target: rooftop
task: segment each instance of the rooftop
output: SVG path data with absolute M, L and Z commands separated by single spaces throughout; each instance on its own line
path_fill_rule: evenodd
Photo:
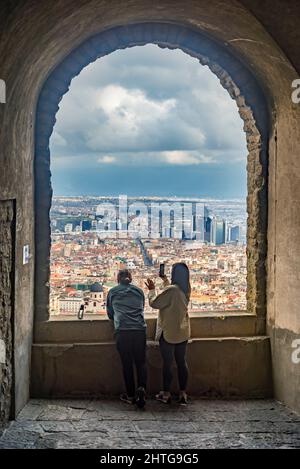
M 99 293 L 103 292 L 103 287 L 100 283 L 96 282 L 97 283 L 92 284 L 90 290 L 93 293 Z

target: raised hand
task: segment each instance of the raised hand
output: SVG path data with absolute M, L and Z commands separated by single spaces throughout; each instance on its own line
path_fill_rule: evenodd
M 149 290 L 155 290 L 155 285 L 154 281 L 149 278 L 148 278 L 146 282 L 145 281 L 145 285 L 148 289 Z

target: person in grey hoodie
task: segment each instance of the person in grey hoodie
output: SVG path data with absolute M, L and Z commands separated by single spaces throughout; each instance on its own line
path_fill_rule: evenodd
M 109 319 L 113 321 L 115 330 L 116 344 L 121 360 L 126 389 L 126 393 L 120 396 L 121 400 L 127 403 L 134 404 L 141 408 L 145 406 L 145 393 L 147 381 L 146 358 L 146 323 L 144 317 L 144 309 L 145 299 L 143 291 L 132 283 L 132 276 L 129 270 L 125 269 L 118 272 L 118 285 L 109 291 L 107 299 L 107 312 Z M 136 390 L 134 374 L 134 367 L 136 368 L 137 382 L 137 390 Z

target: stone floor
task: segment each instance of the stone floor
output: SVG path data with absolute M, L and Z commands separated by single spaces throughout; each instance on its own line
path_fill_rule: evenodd
M 300 418 L 279 403 L 271 400 L 234 401 L 192 400 L 189 406 L 184 408 L 174 404 L 167 406 L 154 401 L 148 401 L 147 411 L 141 411 L 115 400 L 92 400 L 88 401 L 62 400 L 31 400 L 21 413 L 16 421 L 11 423 L 0 439 L 0 448 L 82 448 L 115 449 L 134 448 L 157 449 L 238 448 L 300 448 Z

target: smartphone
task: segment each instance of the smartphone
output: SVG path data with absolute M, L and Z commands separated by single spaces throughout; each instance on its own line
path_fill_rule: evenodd
M 161 263 L 163 264 L 160 264 L 159 275 L 160 277 L 164 277 L 165 275 L 165 264 Z

